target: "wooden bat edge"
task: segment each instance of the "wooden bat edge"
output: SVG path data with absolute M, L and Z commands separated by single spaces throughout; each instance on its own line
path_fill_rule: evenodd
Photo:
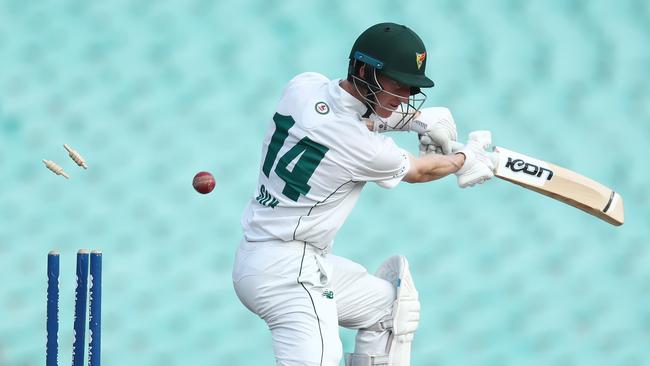
M 576 200 L 543 190 L 539 187 L 525 184 L 499 175 L 494 175 L 498 178 L 520 186 L 577 208 L 587 213 L 605 221 L 615 226 L 621 226 L 624 222 L 624 216 L 623 199 L 619 194 L 613 191 L 610 198 L 608 210 L 606 210 L 604 206 L 601 210 L 597 210 Z M 613 202 L 615 198 L 617 202 Z

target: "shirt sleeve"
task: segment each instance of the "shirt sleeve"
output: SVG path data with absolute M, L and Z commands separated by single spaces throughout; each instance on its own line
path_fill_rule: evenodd
M 410 169 L 410 163 L 409 154 L 406 150 L 399 148 L 391 138 L 380 135 L 378 135 L 377 148 L 373 154 L 358 168 L 354 178 L 360 181 L 369 181 L 377 183 L 381 187 L 389 189 L 395 187 L 404 177 Z

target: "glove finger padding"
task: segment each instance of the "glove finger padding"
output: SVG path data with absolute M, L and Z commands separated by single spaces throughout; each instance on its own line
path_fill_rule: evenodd
M 481 164 L 476 164 L 472 168 L 461 175 L 457 175 L 458 183 L 459 187 L 462 188 L 472 187 L 477 184 L 481 184 L 487 180 L 493 178 L 493 172 L 485 166 Z
M 457 132 L 456 125 L 448 108 L 440 107 L 423 108 L 411 124 L 421 123 L 427 128 L 422 131 L 417 131 L 421 134 L 421 139 L 420 143 L 426 145 L 433 145 L 444 154 L 450 154 L 452 151 L 451 146 L 451 142 L 457 140 Z M 421 151 L 425 151 L 422 147 Z
M 443 154 L 443 148 L 432 140 L 431 136 L 427 135 L 428 134 L 423 135 L 419 134 L 419 148 L 420 156 L 435 153 L 439 154 Z M 451 143 L 446 143 L 451 153 Z
M 421 145 L 429 145 L 433 144 L 433 141 L 430 136 L 429 136 L 425 134 L 419 134 L 419 141 Z
M 436 127 L 428 133 L 429 136 L 435 146 L 440 149 L 441 152 L 446 155 L 451 154 L 452 150 L 451 146 L 451 142 L 456 140 L 452 139 L 450 131 L 445 128 L 441 127 Z
M 488 154 L 490 154 L 483 149 L 483 144 L 474 140 L 470 140 L 460 152 L 464 154 L 466 158 L 463 166 L 455 173 L 458 180 L 458 185 L 462 188 L 470 187 L 476 184 L 480 184 L 494 176 L 493 171 L 495 166 L 492 160 Z
M 481 184 L 494 176 L 493 170 L 498 166 L 499 157 L 498 153 L 486 151 L 491 146 L 491 135 L 490 131 L 477 131 L 470 133 L 467 145 L 463 145 L 455 141 L 449 141 L 449 150 L 453 152 L 465 154 L 465 162 L 461 168 L 455 173 L 458 179 L 458 183 L 461 188 L 472 187 L 477 184 Z M 442 148 L 436 145 L 431 137 L 428 133 L 427 135 L 420 136 L 420 153 L 431 153 L 436 152 L 442 154 Z
M 424 121 L 428 126 L 429 124 L 431 130 L 438 128 L 444 129 L 447 133 L 450 140 L 456 141 L 458 137 L 456 125 L 450 110 L 444 107 L 430 107 L 421 109 L 419 114 L 416 117 L 417 120 Z

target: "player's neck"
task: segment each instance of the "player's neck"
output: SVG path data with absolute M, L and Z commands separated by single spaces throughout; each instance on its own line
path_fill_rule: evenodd
M 351 82 L 347 80 L 342 80 L 339 84 L 340 87 L 358 100 L 364 104 L 364 100 L 361 95 Z

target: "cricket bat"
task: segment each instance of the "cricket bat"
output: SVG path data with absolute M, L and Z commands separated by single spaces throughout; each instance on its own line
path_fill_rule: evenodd
M 624 207 L 622 197 L 615 191 L 593 180 L 568 169 L 501 147 L 495 146 L 492 151 L 498 155 L 498 163 L 495 168 L 494 175 L 501 179 L 547 196 L 582 210 L 615 226 L 621 226 L 624 222 Z M 485 148 L 490 149 L 491 141 L 491 133 L 487 131 L 475 131 L 470 134 L 470 138 L 483 144 Z M 453 151 L 460 149 L 464 145 L 454 142 Z

